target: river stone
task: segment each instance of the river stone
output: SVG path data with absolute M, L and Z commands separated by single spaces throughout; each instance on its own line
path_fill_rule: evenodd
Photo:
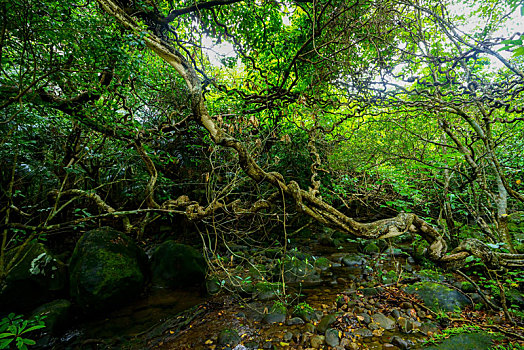
M 62 330 L 68 325 L 70 309 L 71 309 L 71 302 L 67 300 L 63 299 L 59 299 L 42 305 L 33 311 L 32 317 L 40 316 L 46 316 L 43 320 L 46 326 L 46 331 L 54 334 L 58 334 Z
M 332 265 L 331 261 L 328 259 L 324 257 L 318 257 L 314 262 L 314 266 L 322 271 L 325 271 L 329 269 Z
M 28 243 L 18 255 L 17 261 L 12 267 L 3 281 L 0 282 L 0 311 L 28 310 L 32 309 L 45 302 L 50 300 L 52 296 L 64 290 L 67 284 L 67 270 L 66 265 L 49 252 L 43 244 L 39 243 Z M 5 258 L 7 264 L 16 254 L 17 248 L 6 251 Z
M 174 288 L 181 288 L 189 286 L 198 285 L 204 283 L 206 272 L 206 263 L 204 258 L 197 250 L 190 246 L 177 243 L 172 240 L 167 240 L 155 249 L 151 257 L 151 262 L 152 280 L 154 284 L 165 287 Z
M 356 330 L 352 333 L 354 334 L 361 337 L 372 337 L 373 335 L 372 331 L 367 328 L 361 328 Z
M 315 336 L 311 337 L 310 344 L 311 342 L 311 347 L 317 349 L 321 347 L 324 343 L 325 339 L 325 336 L 319 335 L 313 335 Z
M 325 340 L 326 344 L 332 347 L 335 347 L 339 345 L 340 338 L 339 337 L 339 332 L 337 329 L 329 328 L 328 328 L 325 333 Z
M 324 316 L 317 325 L 317 329 L 320 333 L 324 333 L 329 327 L 332 324 L 336 321 L 337 315 L 335 314 L 329 314 L 325 316 Z
M 367 325 L 371 323 L 371 317 L 366 313 L 360 313 L 358 314 L 357 315 L 358 319 L 362 321 L 361 322 Z
M 139 296 L 144 287 L 148 271 L 147 262 L 147 255 L 135 244 L 133 240 L 120 232 L 108 227 L 104 227 L 86 232 L 77 243 L 70 261 L 70 292 L 73 299 L 84 312 L 96 312 L 118 307 Z
M 208 278 L 210 279 L 206 279 L 205 285 L 206 283 L 206 289 L 209 295 L 214 295 L 220 292 L 221 288 L 221 284 L 219 280 L 216 278 Z
M 365 296 L 375 296 L 383 292 L 383 288 L 381 287 L 369 287 L 361 289 L 362 294 Z
M 217 343 L 220 346 L 228 346 L 233 347 L 240 343 L 241 339 L 240 335 L 239 335 L 237 330 L 233 329 L 230 329 L 226 328 L 221 331 L 218 336 Z
M 380 313 L 376 313 L 371 316 L 371 317 L 375 323 L 377 323 L 380 327 L 385 329 L 388 330 L 395 328 L 395 321 L 390 318 L 386 317 L 384 314 Z
M 401 338 L 397 336 L 393 336 L 391 339 L 391 343 L 401 349 L 409 349 L 413 347 L 414 345 L 414 343 L 410 340 L 406 340 Z
M 458 291 L 437 283 L 427 281 L 425 282 L 419 282 L 405 288 L 405 291 L 411 294 L 415 294 L 423 300 L 425 305 L 436 312 L 441 311 L 450 312 L 459 311 L 464 307 L 471 304 L 470 300 L 468 298 Z
M 358 255 L 347 255 L 342 258 L 342 263 L 347 266 L 350 267 L 360 267 L 365 265 L 367 261 L 362 256 Z
M 493 336 L 487 333 L 480 332 L 478 333 L 472 333 L 462 334 L 456 335 L 444 340 L 441 344 L 434 346 L 423 348 L 426 350 L 454 350 L 458 349 L 463 350 L 486 350 L 491 349 L 492 345 Z
M 415 322 L 410 319 L 405 318 L 403 317 L 399 317 L 397 321 L 398 324 L 400 329 L 403 333 L 409 333 L 413 331 L 416 327 Z
M 285 306 L 281 305 L 275 303 L 271 309 L 269 313 L 264 316 L 264 321 L 269 324 L 274 323 L 283 323 L 286 319 L 286 315 L 287 311 Z
M 303 319 L 299 317 L 292 317 L 294 318 L 290 318 L 286 323 L 288 325 L 294 325 L 303 324 L 305 323 Z

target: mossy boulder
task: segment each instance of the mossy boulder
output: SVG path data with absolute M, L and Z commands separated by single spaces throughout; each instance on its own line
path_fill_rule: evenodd
M 45 304 L 41 306 L 34 310 L 32 316 L 42 316 L 46 317 L 43 320 L 46 326 L 46 331 L 47 331 L 53 334 L 57 334 L 66 327 L 68 324 L 71 306 L 71 301 L 63 299 L 59 299 Z
M 148 276 L 147 255 L 135 244 L 133 240 L 122 233 L 109 227 L 104 227 L 86 232 L 77 243 L 70 262 L 70 291 L 72 299 L 86 312 L 95 312 L 118 307 L 139 296 L 143 289 Z
M 54 295 L 58 295 L 65 290 L 67 283 L 67 266 L 49 252 L 43 244 L 39 243 L 29 243 L 23 247 L 16 260 L 6 277 L 0 284 L 0 310 L 9 311 L 22 310 L 20 311 L 29 310 L 47 301 L 51 300 Z M 18 247 L 7 252 L 5 258 L 5 262 L 9 262 L 16 256 Z
M 324 257 L 318 257 L 314 262 L 314 266 L 319 269 L 323 271 L 328 270 L 330 267 L 331 269 L 332 264 L 330 260 Z
M 181 288 L 189 286 L 204 284 L 205 280 L 207 266 L 204 258 L 197 250 L 190 246 L 177 243 L 169 239 L 156 248 L 151 257 L 152 282 L 156 285 L 171 288 Z
M 422 299 L 425 305 L 434 311 L 454 312 L 459 311 L 464 307 L 471 304 L 470 300 L 464 295 L 458 291 L 447 287 L 441 284 L 428 281 L 424 282 L 419 282 L 409 286 L 405 289 L 408 293 L 417 295 L 421 299 Z

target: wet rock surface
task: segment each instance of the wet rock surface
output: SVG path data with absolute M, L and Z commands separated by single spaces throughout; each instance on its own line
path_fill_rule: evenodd
M 424 304 L 436 312 L 439 311 L 451 312 L 455 311 L 459 311 L 467 305 L 471 305 L 471 301 L 464 295 L 455 289 L 452 289 L 441 284 L 427 281 L 425 282 L 419 282 L 409 286 L 405 290 L 409 293 L 415 294 L 423 300 Z

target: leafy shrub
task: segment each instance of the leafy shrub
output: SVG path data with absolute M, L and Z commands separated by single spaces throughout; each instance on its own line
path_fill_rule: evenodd
M 10 347 L 10 344 L 14 343 L 19 350 L 26 350 L 28 345 L 36 345 L 35 341 L 27 337 L 26 339 L 27 333 L 40 329 L 45 328 L 43 320 L 44 317 L 39 316 L 26 320 L 24 320 L 22 315 L 15 315 L 14 313 L 10 313 L 7 317 L 2 318 L 0 322 L 0 349 L 6 349 Z

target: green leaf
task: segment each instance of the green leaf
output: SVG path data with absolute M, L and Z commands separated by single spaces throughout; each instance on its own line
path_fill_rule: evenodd
M 10 338 L 12 339 L 6 339 L 0 340 L 0 349 L 7 349 L 9 345 L 14 339 L 15 338 Z
M 45 325 L 37 325 L 30 327 L 27 329 L 26 329 L 22 332 L 20 334 L 26 333 L 34 330 L 45 328 Z
M 37 342 L 31 339 L 23 339 L 23 343 L 29 345 L 35 345 L 36 343 Z
M 515 57 L 524 55 L 524 46 L 522 47 L 520 47 L 514 51 L 513 56 Z

